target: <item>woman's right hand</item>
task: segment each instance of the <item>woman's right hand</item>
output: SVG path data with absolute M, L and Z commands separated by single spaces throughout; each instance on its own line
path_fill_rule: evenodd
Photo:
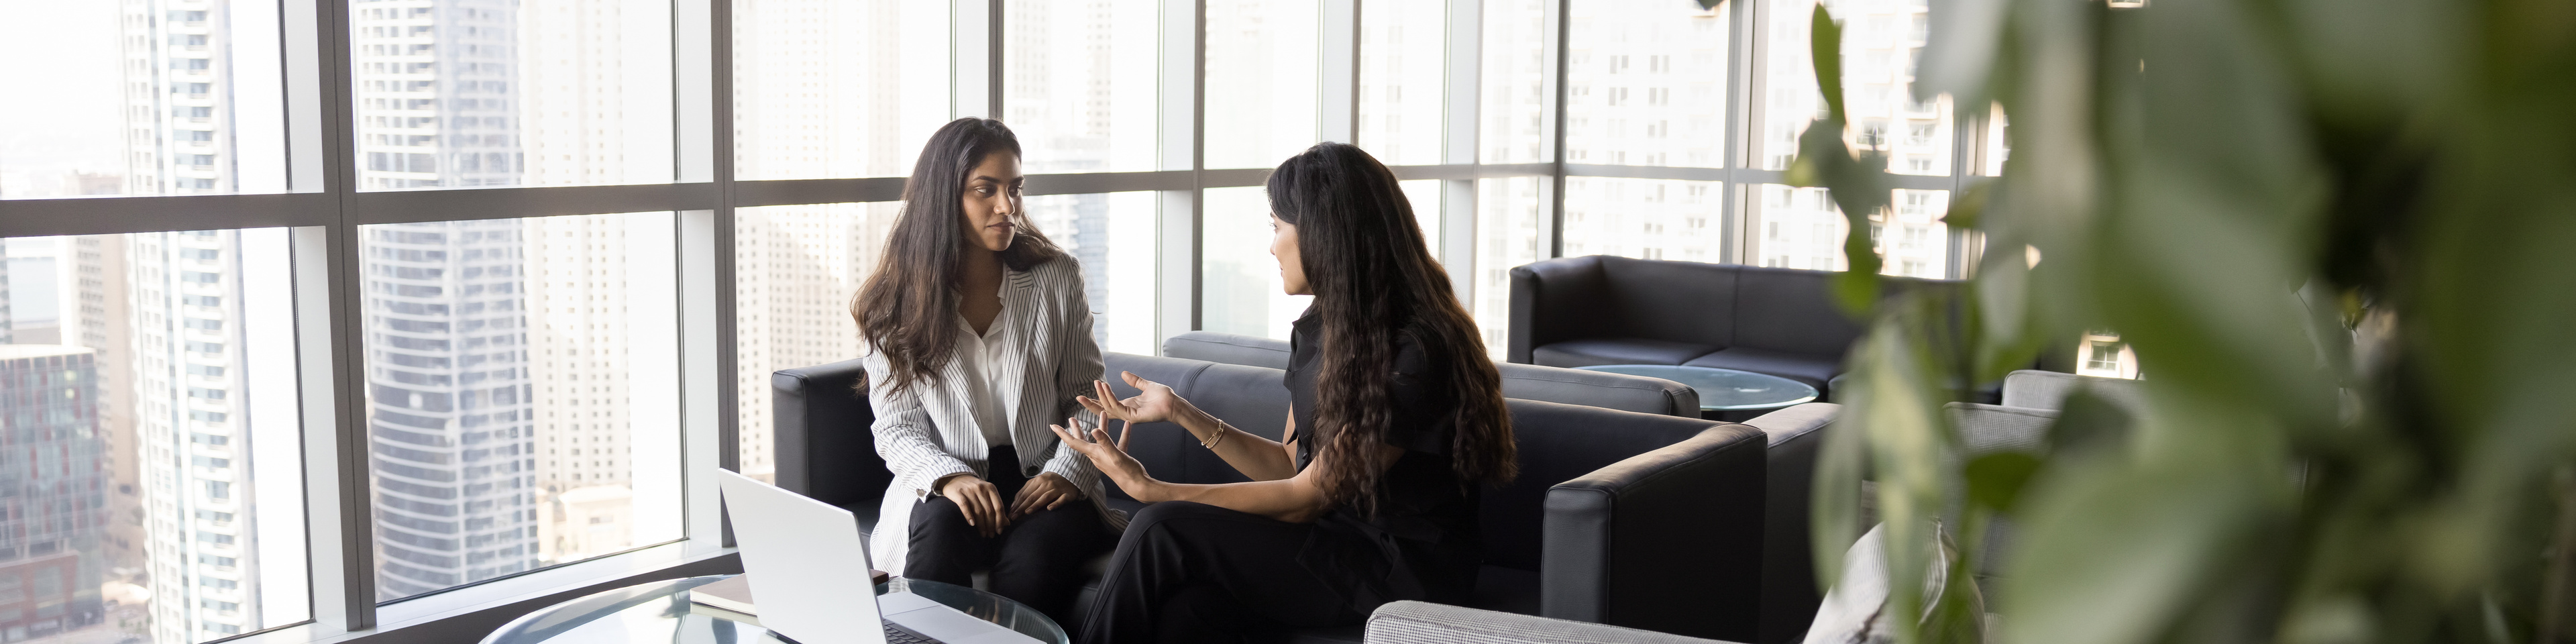
M 1008 514 L 995 486 L 971 473 L 950 476 L 939 485 L 941 495 L 951 500 L 958 508 L 968 523 L 976 528 L 979 533 L 988 538 L 998 535 L 1008 522 Z
M 1107 383 L 1095 380 L 1095 396 L 1077 396 L 1077 403 L 1106 419 L 1118 419 L 1128 424 L 1171 421 L 1183 410 L 1189 408 L 1189 403 L 1178 396 L 1168 386 L 1145 379 L 1130 372 L 1121 371 L 1121 376 L 1126 383 L 1140 391 L 1138 396 L 1121 399 L 1116 397 Z M 1127 433 L 1123 427 L 1117 442 L 1122 450 L 1125 446 Z

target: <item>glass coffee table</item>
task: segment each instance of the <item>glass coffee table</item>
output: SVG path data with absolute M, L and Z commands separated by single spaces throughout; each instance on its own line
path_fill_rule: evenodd
M 762 628 L 756 617 L 690 602 L 688 589 L 727 579 L 730 575 L 716 575 L 646 583 L 594 594 L 540 610 L 510 622 L 483 639 L 481 644 L 774 644 L 789 641 Z M 932 581 L 895 578 L 876 586 L 878 595 L 905 590 L 1044 642 L 1070 644 L 1068 634 L 1044 614 L 1001 596 L 970 588 Z
M 1815 388 L 1800 382 L 1772 375 L 1730 369 L 1677 365 L 1628 364 L 1583 366 L 1576 369 L 1668 379 L 1693 388 L 1698 394 L 1703 415 L 1725 412 L 1755 411 L 1781 408 L 1815 400 L 1820 394 Z

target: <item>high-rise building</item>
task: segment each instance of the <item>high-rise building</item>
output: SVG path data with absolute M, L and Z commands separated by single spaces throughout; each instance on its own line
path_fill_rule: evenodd
M 947 100 L 920 101 L 920 97 L 947 94 L 948 8 L 947 4 L 880 0 L 832 2 L 746 0 L 735 4 L 736 172 L 744 179 L 799 179 L 904 175 L 930 133 L 951 117 Z M 858 356 L 857 330 L 847 308 L 863 277 L 875 268 L 882 245 L 900 209 L 899 202 L 739 208 L 735 233 L 739 471 L 765 480 L 774 473 L 770 407 L 770 373 L 778 369 L 848 360 Z
M 629 287 L 633 273 L 670 269 L 631 245 L 668 237 L 668 219 L 596 215 L 371 226 L 362 238 L 368 271 L 369 353 L 382 597 L 405 597 L 627 548 L 639 539 L 635 503 L 636 398 L 632 371 L 661 368 L 631 354 L 638 316 L 651 305 L 627 297 L 669 297 L 669 287 Z M 370 189 L 520 185 L 575 185 L 667 181 L 672 173 L 669 9 L 600 0 L 528 3 L 511 0 L 378 0 L 353 5 L 361 186 Z M 649 444 L 649 454 L 677 447 Z
M 109 519 L 98 534 L 101 560 L 84 588 L 121 587 L 148 605 L 148 631 L 155 642 L 211 640 L 263 627 L 261 569 L 251 508 L 249 378 L 246 361 L 241 232 L 194 231 L 55 239 L 59 341 L 94 350 L 97 416 L 99 497 Z M 275 51 L 276 7 L 216 0 L 131 0 L 122 6 L 125 143 L 124 194 L 219 194 L 279 189 L 282 124 L 261 120 L 277 101 L 277 73 L 258 61 Z M 115 192 L 92 184 L 104 176 L 80 178 L 82 193 Z
M 352 5 L 354 104 L 358 127 L 356 144 L 361 186 L 368 189 L 518 185 L 523 174 L 517 87 L 520 2 L 513 0 L 376 0 Z
M 633 453 L 635 398 L 629 376 L 634 371 L 632 305 L 627 299 L 629 272 L 655 270 L 649 266 L 631 266 L 626 248 L 635 219 L 608 217 L 537 218 L 525 222 L 528 252 L 525 276 L 532 397 L 538 404 L 533 425 L 541 439 L 531 444 L 539 512 L 537 548 L 547 561 L 562 561 L 618 551 L 632 545 Z
M 370 438 L 375 484 L 380 598 L 401 598 L 530 569 L 537 565 L 532 452 L 534 408 L 531 402 L 522 223 L 513 219 L 370 226 L 364 242 Z
M 135 417 L 133 445 L 142 481 L 139 504 L 145 511 L 153 628 L 156 641 L 201 641 L 259 628 L 256 532 L 251 529 L 250 422 L 242 237 L 238 230 L 130 234 L 126 238 L 129 267 L 126 289 L 137 313 L 129 321 Z
M 0 460 L 0 479 L 15 485 L 4 517 L 0 517 L 0 633 L 13 641 L 97 625 L 104 620 L 99 543 L 106 524 L 105 479 L 98 465 L 103 444 L 98 433 L 94 352 L 77 346 L 0 344 L 0 428 L 9 449 L 26 457 Z
M 518 219 L 372 226 L 364 233 L 370 438 L 375 484 L 376 547 L 380 599 L 407 597 L 538 567 L 533 451 L 534 435 L 525 275 L 525 229 Z M 520 76 L 520 3 L 507 0 L 389 0 L 354 4 L 352 17 L 359 184 L 368 189 L 518 185 L 524 178 Z
M 7 261 L 0 261 L 0 344 L 15 344 L 10 303 L 11 302 L 10 279 Z
M 106 442 L 105 458 L 109 479 L 108 501 L 111 519 L 105 544 L 111 576 L 121 578 L 150 569 L 146 555 L 149 544 L 141 505 L 142 463 L 137 451 L 133 347 L 130 336 L 133 308 L 128 296 L 128 243 L 124 235 L 96 235 L 64 238 L 70 268 L 61 280 L 65 287 L 63 334 L 67 344 L 93 349 L 96 353 L 101 435 Z
M 166 0 L 139 0 L 127 3 L 122 22 L 125 43 L 127 180 L 126 195 L 210 193 L 234 183 L 234 137 L 222 127 L 232 116 L 227 95 L 232 91 L 233 57 L 224 54 L 229 45 L 227 24 L 232 18 L 228 0 L 185 2 Z

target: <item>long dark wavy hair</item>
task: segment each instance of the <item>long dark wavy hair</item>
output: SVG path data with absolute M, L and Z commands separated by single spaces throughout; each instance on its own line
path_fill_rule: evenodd
M 1376 446 L 1385 444 L 1393 419 L 1392 392 L 1399 337 L 1410 332 L 1434 370 L 1421 376 L 1445 383 L 1457 395 L 1451 456 L 1457 475 L 1467 485 L 1499 485 L 1517 476 L 1516 444 L 1495 368 L 1471 317 L 1454 294 L 1449 277 L 1431 253 L 1392 171 L 1355 146 L 1327 141 L 1283 162 L 1268 178 L 1267 190 L 1273 215 L 1296 228 L 1298 250 L 1320 323 L 1321 362 L 1314 422 L 1331 430 L 1331 439 L 1317 448 L 1319 456 L 1336 464 L 1323 476 L 1322 487 L 1333 503 L 1353 503 L 1364 513 L 1374 512 L 1380 479 L 1387 466 Z
M 851 313 L 865 341 L 888 360 L 892 390 L 900 392 L 925 382 L 935 382 L 956 348 L 965 244 L 969 244 L 963 217 L 962 196 L 973 169 L 994 154 L 1020 155 L 1021 148 L 1013 132 L 1000 121 L 970 117 L 955 120 L 936 131 L 925 145 L 904 188 L 904 203 L 876 268 L 852 301 Z M 1015 241 L 1000 257 L 1011 270 L 1026 270 L 1067 254 L 1027 221 L 1016 194 L 1012 195 Z

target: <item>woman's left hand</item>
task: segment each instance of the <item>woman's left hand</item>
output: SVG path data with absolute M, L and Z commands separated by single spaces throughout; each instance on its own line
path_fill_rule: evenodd
M 1046 472 L 1026 482 L 1012 501 L 1011 516 L 1015 518 L 1025 516 L 1039 511 L 1056 509 L 1068 502 L 1082 498 L 1082 491 L 1068 480 L 1052 472 Z
M 1142 482 L 1147 478 L 1143 466 L 1121 448 L 1103 428 L 1093 427 L 1084 431 L 1077 418 L 1068 418 L 1066 425 L 1051 425 L 1050 429 L 1056 433 L 1066 446 L 1088 458 L 1103 474 L 1133 497 L 1138 493 Z

